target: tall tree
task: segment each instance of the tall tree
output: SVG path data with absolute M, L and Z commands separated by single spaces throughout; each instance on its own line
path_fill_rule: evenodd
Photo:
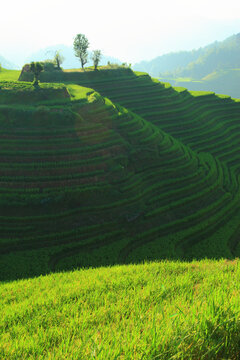
M 87 50 L 89 46 L 89 42 L 85 35 L 83 34 L 77 34 L 75 38 L 74 39 L 73 48 L 74 46 L 75 56 L 79 58 L 81 63 L 82 68 L 84 68 L 84 66 L 87 62 L 88 58 L 88 54 Z
M 58 70 L 62 69 L 61 68 L 60 65 L 62 64 L 65 59 L 61 54 L 60 51 L 55 51 L 54 58 L 54 62 L 56 65 Z
M 100 61 L 102 55 L 100 50 L 93 50 L 93 52 L 91 58 L 93 61 L 94 65 L 94 69 L 97 70 L 97 67 Z
M 36 86 L 38 86 L 39 80 L 39 76 L 40 74 L 43 70 L 44 69 L 42 64 L 39 62 L 31 62 L 30 66 L 30 70 L 34 75 L 34 80 L 33 84 Z

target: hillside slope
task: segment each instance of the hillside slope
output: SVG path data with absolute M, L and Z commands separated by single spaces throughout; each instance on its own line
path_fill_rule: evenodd
M 186 126 L 191 126 L 191 136 L 199 133 L 198 119 L 190 125 L 192 117 L 191 112 L 195 109 L 198 114 L 201 106 L 212 107 L 208 121 L 212 122 L 217 107 L 223 115 L 223 109 L 236 104 L 236 117 L 239 113 L 238 103 L 217 98 L 219 103 L 208 101 L 208 97 L 194 97 L 185 92 L 181 93 L 152 80 L 146 75 L 139 76 L 125 69 L 118 71 L 74 74 L 76 81 L 84 82 L 114 99 L 118 105 L 89 88 L 76 85 L 44 84 L 37 90 L 29 83 L 9 83 L 5 91 L 4 103 L 1 107 L 0 128 L 1 145 L 0 158 L 0 221 L 1 227 L 0 260 L 1 280 L 33 276 L 55 270 L 71 269 L 77 266 L 96 266 L 155 258 L 177 258 L 233 256 L 239 251 L 234 237 L 239 224 L 239 181 L 232 169 L 209 153 L 197 153 L 190 149 L 188 142 L 174 122 L 176 111 L 185 124 L 183 133 L 187 136 Z M 71 73 L 60 73 L 61 76 L 72 77 Z M 122 107 L 120 103 L 135 111 L 133 112 Z M 236 171 L 240 168 L 236 158 Z M 169 136 L 163 128 L 176 137 Z
M 189 92 L 184 88 L 173 88 L 168 84 L 161 83 L 157 80 L 151 79 L 149 75 L 144 73 L 131 72 L 129 68 L 120 72 L 102 72 L 101 77 L 93 72 L 87 73 L 67 73 L 59 74 L 61 80 L 67 82 L 74 79 L 76 83 L 91 87 L 98 91 L 103 95 L 108 97 L 113 101 L 122 105 L 129 109 L 182 142 L 197 152 L 208 152 L 231 167 L 238 175 L 240 172 L 240 130 L 239 126 L 240 102 L 232 99 L 228 96 L 216 95 L 212 92 Z
M 214 156 L 215 160 L 220 160 L 224 167 L 230 174 L 235 173 L 238 178 L 240 167 L 240 160 L 239 123 L 240 103 L 227 96 L 217 96 L 213 93 L 199 92 L 194 92 L 190 93 L 182 88 L 174 89 L 168 85 L 152 79 L 147 74 L 141 73 L 134 73 L 129 69 L 118 69 L 120 70 L 102 71 L 98 73 L 90 72 L 81 73 L 71 72 L 59 74 L 61 81 L 74 81 L 79 84 L 92 87 L 96 89 L 116 102 L 121 104 L 135 112 L 192 148 L 198 152 L 207 152 Z M 229 234 L 225 237 L 233 240 L 234 245 L 234 254 L 237 247 L 236 243 L 238 236 Z M 231 175 L 226 182 L 225 190 L 233 181 L 236 185 L 234 178 L 236 177 Z M 195 246 L 192 255 L 201 252 L 202 242 L 198 249 Z M 235 211 L 236 219 L 236 223 L 238 223 L 238 213 Z
M 163 261 L 165 262 L 137 265 L 119 266 L 53 274 L 48 276 L 3 284 L 0 284 L 0 358 L 10 360 L 23 359 L 52 360 L 75 359 L 88 360 L 92 358 L 100 360 L 125 359 L 146 360 L 168 360 L 172 358 L 179 360 L 205 359 L 209 360 L 230 359 L 238 359 L 240 349 L 239 342 L 240 321 L 239 312 L 240 285 L 239 281 L 240 271 L 239 261 L 206 261 L 186 263 Z

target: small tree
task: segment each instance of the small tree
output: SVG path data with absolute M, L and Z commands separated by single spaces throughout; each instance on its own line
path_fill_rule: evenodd
M 100 50 L 93 50 L 93 52 L 91 58 L 93 60 L 94 66 L 94 70 L 97 70 L 97 67 L 100 61 L 102 55 Z
M 43 70 L 44 69 L 42 64 L 39 62 L 31 62 L 30 66 L 30 70 L 34 75 L 34 80 L 33 82 L 34 86 L 38 86 L 39 80 L 39 76 L 40 74 Z
M 88 58 L 88 54 L 87 50 L 89 46 L 89 42 L 85 35 L 83 34 L 77 34 L 74 40 L 73 47 L 74 47 L 75 55 L 75 56 L 79 58 L 81 63 L 82 68 L 83 70 L 84 66 L 87 62 Z
M 65 59 L 64 58 L 61 54 L 60 51 L 56 51 L 54 55 L 54 63 L 55 63 L 58 70 L 62 69 L 61 68 L 60 66 L 64 61 Z

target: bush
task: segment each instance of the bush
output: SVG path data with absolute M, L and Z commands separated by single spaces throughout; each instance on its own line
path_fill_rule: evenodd
M 49 72 L 54 71 L 56 70 L 55 64 L 53 60 L 44 60 L 46 61 L 42 62 L 43 68 L 44 66 L 44 71 L 51 71 Z
M 117 63 L 112 63 L 109 61 L 108 60 L 107 67 L 111 69 L 115 69 L 120 67 L 122 66 Z

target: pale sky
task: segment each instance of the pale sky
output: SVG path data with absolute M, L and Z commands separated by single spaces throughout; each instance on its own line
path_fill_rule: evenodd
M 0 54 L 12 62 L 17 58 L 19 63 L 32 53 L 48 46 L 59 44 L 72 45 L 75 34 L 84 33 L 90 41 L 90 49 L 100 49 L 106 55 L 112 56 L 132 64 L 141 60 L 148 60 L 168 52 L 182 50 L 188 50 L 206 45 L 216 40 L 220 41 L 233 34 L 240 32 L 240 0 L 203 0 L 199 1 L 191 0 L 121 0 L 117 1 L 111 0 L 94 0 L 90 1 L 74 0 L 1 0 L 0 9 L 1 13 L 0 30 Z

